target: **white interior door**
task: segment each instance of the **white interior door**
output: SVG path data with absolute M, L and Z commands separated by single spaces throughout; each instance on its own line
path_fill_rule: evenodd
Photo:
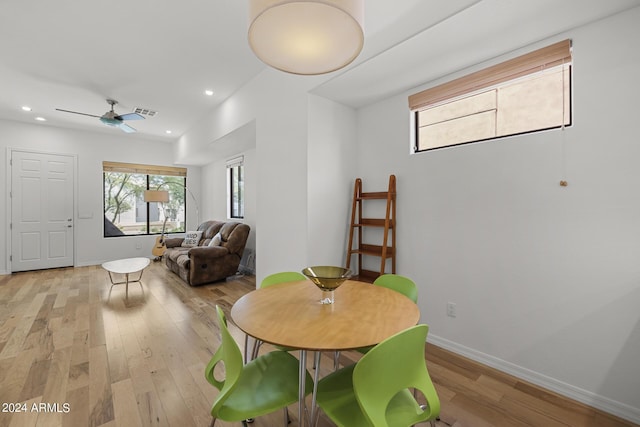
M 11 268 L 12 272 L 60 267 L 73 266 L 74 241 L 73 237 L 74 187 L 74 162 L 72 156 L 15 151 L 11 152 Z

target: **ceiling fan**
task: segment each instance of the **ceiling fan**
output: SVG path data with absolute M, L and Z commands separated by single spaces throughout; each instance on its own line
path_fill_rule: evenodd
M 99 118 L 101 122 L 109 126 L 116 127 L 127 133 L 133 133 L 137 130 L 125 123 L 126 120 L 142 120 L 146 118 L 137 113 L 130 113 L 119 115 L 114 112 L 114 107 L 118 102 L 112 99 L 106 99 L 107 102 L 111 107 L 110 111 L 108 111 L 101 116 L 85 113 L 55 108 L 58 111 L 82 115 Z

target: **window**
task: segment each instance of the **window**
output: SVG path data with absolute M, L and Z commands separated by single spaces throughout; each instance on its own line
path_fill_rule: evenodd
M 423 151 L 513 135 L 563 127 L 571 124 L 571 40 L 566 40 L 410 96 L 409 105 L 414 116 L 415 130 L 415 152 Z
M 104 237 L 156 234 L 161 233 L 164 227 L 166 232 L 185 232 L 186 207 L 185 200 L 186 168 L 180 168 L 110 162 L 103 162 Z M 150 189 L 161 189 L 169 192 L 169 201 L 165 203 L 152 202 L 148 203 L 144 201 L 144 191 Z
M 244 157 L 242 156 L 227 161 L 227 173 L 228 195 L 228 214 L 230 218 L 244 218 L 244 164 L 243 166 Z

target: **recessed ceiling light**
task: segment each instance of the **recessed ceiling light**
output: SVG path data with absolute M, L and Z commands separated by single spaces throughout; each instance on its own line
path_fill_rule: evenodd
M 32 111 L 32 108 L 28 106 L 23 106 L 20 108 L 24 111 L 28 112 Z
M 170 130 L 166 130 L 165 133 L 168 134 L 172 134 L 172 131 Z
M 43 117 L 38 116 L 38 117 L 35 118 L 35 120 L 43 122 L 47 120 Z
M 205 95 L 209 96 L 213 96 L 214 94 L 215 93 L 211 90 L 205 90 Z

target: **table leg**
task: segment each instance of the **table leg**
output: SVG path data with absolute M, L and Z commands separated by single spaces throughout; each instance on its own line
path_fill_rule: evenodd
M 317 391 L 317 386 L 319 379 L 320 367 L 321 357 L 322 351 L 315 351 L 314 362 L 315 369 L 314 378 L 314 383 L 312 396 L 312 400 L 310 414 L 310 425 L 313 427 L 317 426 L 318 419 L 319 415 L 319 411 L 316 405 Z
M 129 277 L 129 273 L 125 273 L 126 292 L 126 299 L 128 299 L 128 291 Z
M 306 389 L 306 350 L 302 349 L 300 350 L 299 365 L 299 400 L 298 404 L 299 422 L 299 426 L 302 427 L 305 425 L 306 407 L 305 403 Z

